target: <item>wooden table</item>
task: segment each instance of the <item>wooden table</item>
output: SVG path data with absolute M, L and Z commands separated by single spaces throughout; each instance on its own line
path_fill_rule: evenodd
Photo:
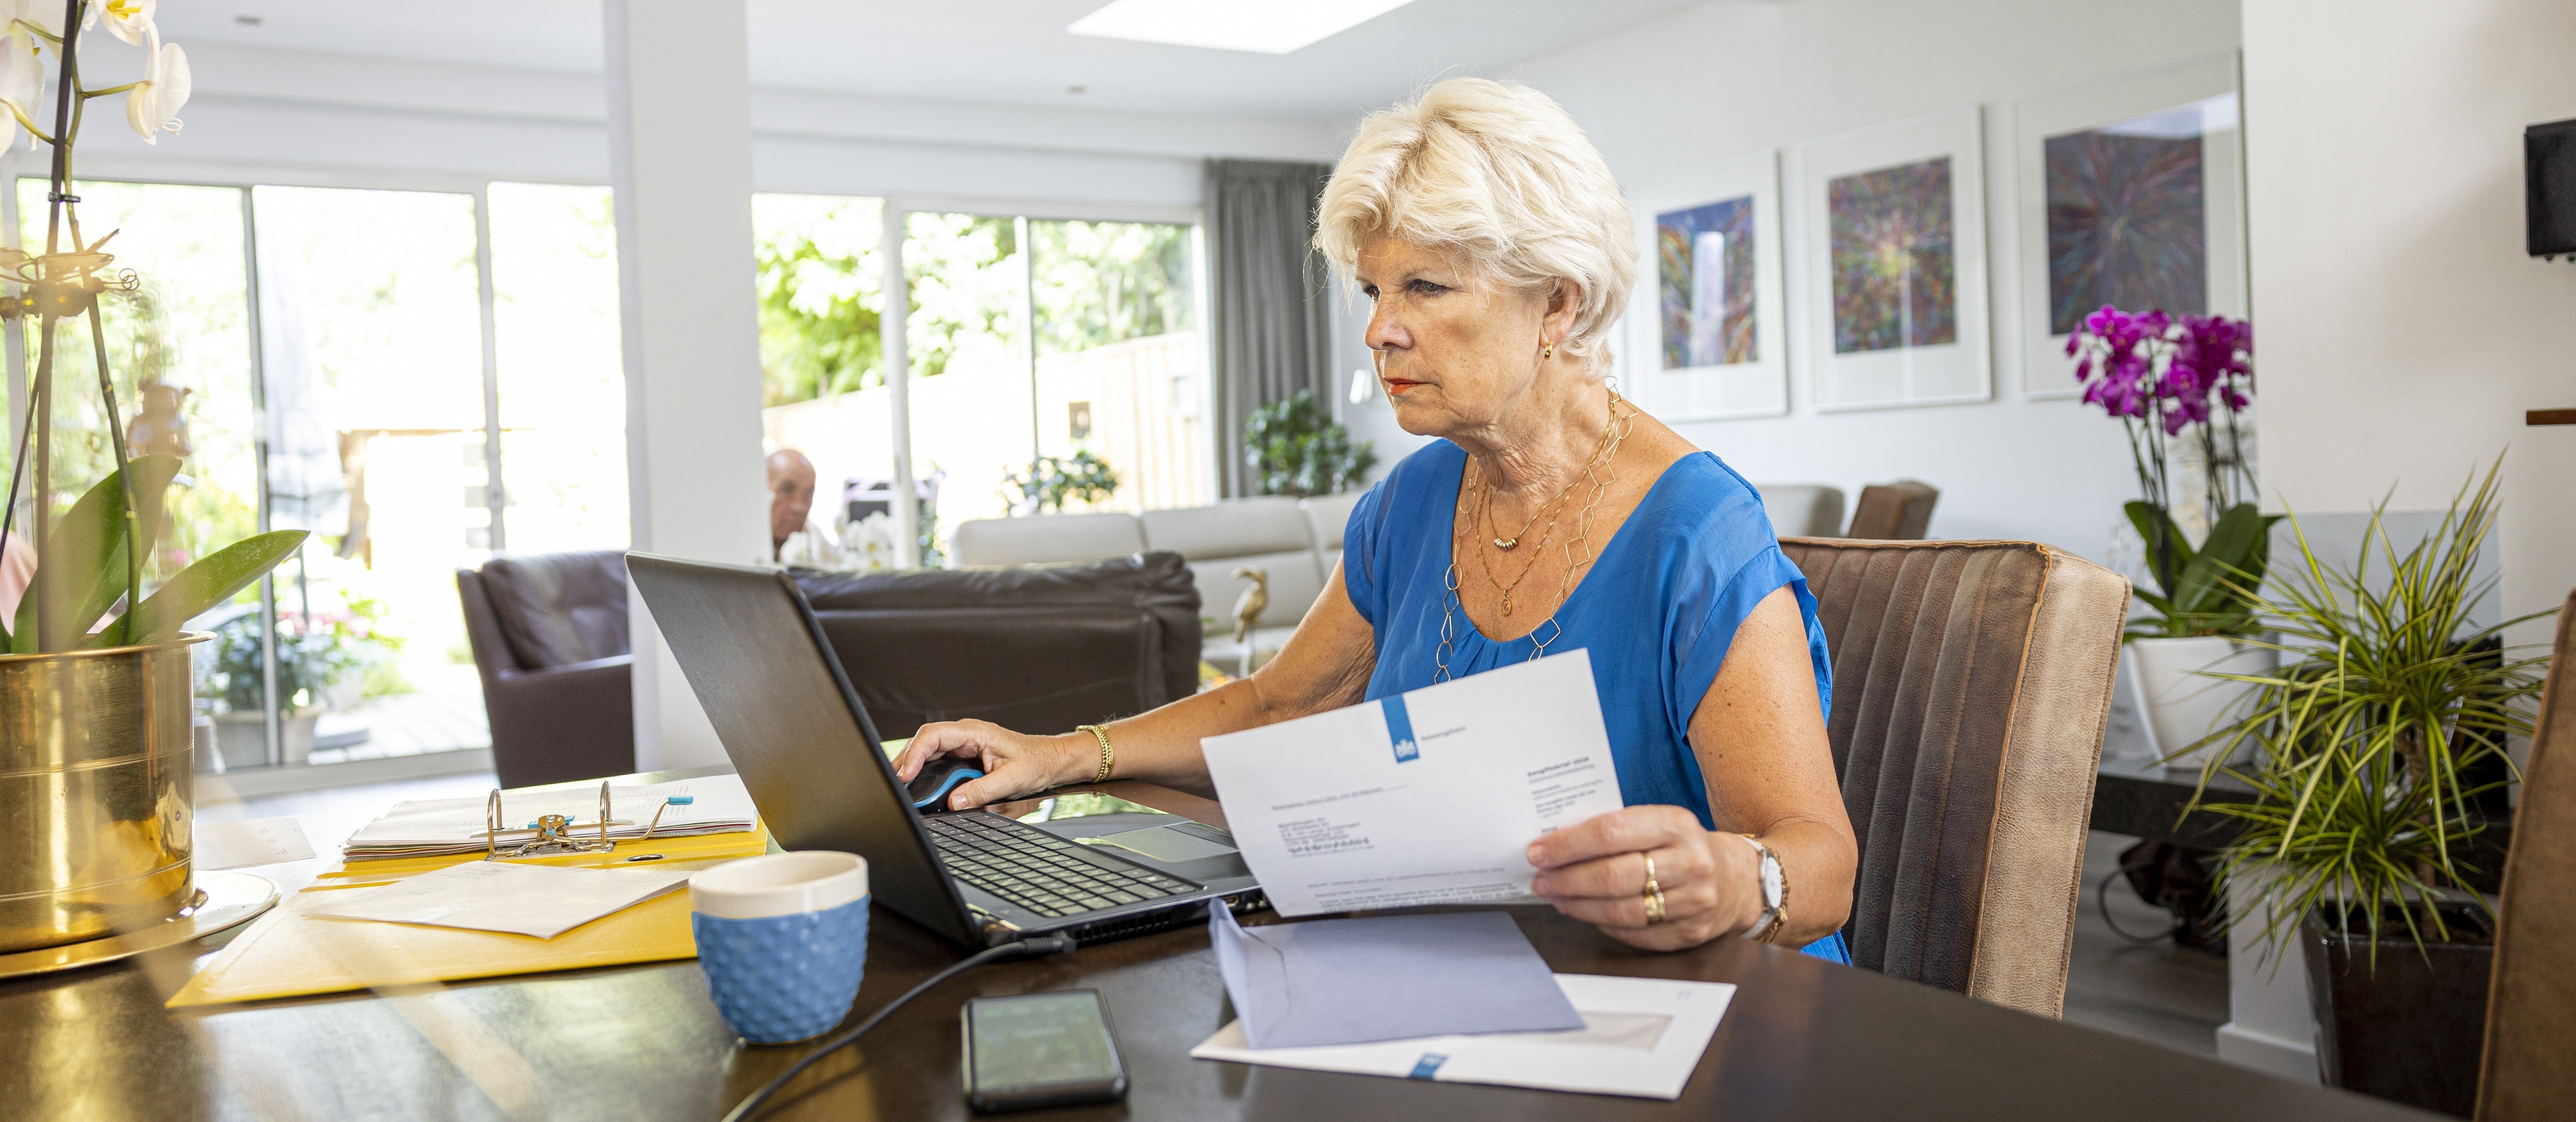
M 1308 1072 L 1193 1060 L 1185 1053 L 1231 1017 L 1204 931 L 1194 928 L 989 967 L 959 978 L 896 1014 L 858 1046 L 818 1063 L 765 1117 L 784 1119 L 968 1119 L 959 1079 L 958 1008 L 965 997 L 1093 986 L 1109 1004 L 1134 1087 L 1124 1104 L 1035 1113 L 1031 1119 L 1192 1119 L 1359 1120 L 1664 1118 L 1758 1120 L 2084 1119 L 2088 1122 L 2257 1119 L 2267 1122 L 2433 1118 L 2389 1103 L 2291 1083 L 2201 1058 L 2000 1008 L 1945 991 L 1731 939 L 1675 955 L 1632 951 L 1546 909 L 1515 909 L 1515 919 L 1557 971 L 1734 982 L 1741 987 L 1679 1103 Z M 213 948 L 202 947 L 73 974 L 0 983 L 0 1116 L 51 1119 L 712 1119 L 802 1054 L 802 1048 L 741 1045 L 717 1019 L 697 964 L 685 962 L 462 984 L 417 993 L 316 998 L 175 1013 L 161 1005 Z M 862 1015 L 960 956 L 960 950 L 881 909 L 873 917 L 867 976 L 854 1010 Z M 1098 789 L 1206 821 L 1223 821 L 1213 802 L 1142 784 L 1116 781 Z

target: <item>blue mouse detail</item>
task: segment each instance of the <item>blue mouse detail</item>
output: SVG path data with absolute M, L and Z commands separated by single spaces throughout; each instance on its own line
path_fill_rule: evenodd
M 907 791 L 917 809 L 940 807 L 957 786 L 982 776 L 983 772 L 969 761 L 953 757 L 938 760 L 924 767 L 923 771 L 907 784 Z

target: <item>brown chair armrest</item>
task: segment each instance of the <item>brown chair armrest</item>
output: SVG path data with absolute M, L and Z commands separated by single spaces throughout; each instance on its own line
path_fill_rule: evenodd
M 503 787 L 514 787 L 620 775 L 635 771 L 631 655 L 622 655 L 569 665 L 535 670 L 503 670 L 487 679 L 485 694 L 494 743 L 494 763 Z

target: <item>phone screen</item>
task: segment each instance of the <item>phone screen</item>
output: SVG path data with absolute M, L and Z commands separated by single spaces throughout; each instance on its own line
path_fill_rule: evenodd
M 1096 992 L 1087 990 L 974 1000 L 969 1004 L 973 1049 L 973 1086 L 988 1090 L 1110 1080 L 1120 1073 L 1113 1046 Z

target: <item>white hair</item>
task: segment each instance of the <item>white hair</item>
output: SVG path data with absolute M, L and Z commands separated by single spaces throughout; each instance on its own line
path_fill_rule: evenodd
M 1366 116 L 1323 192 L 1318 208 L 1316 246 L 1346 279 L 1355 272 L 1362 240 L 1383 235 L 1456 254 L 1482 275 L 1518 287 L 1548 291 L 1569 282 L 1580 287 L 1582 305 L 1561 347 L 1574 354 L 1592 354 L 1629 299 L 1638 271 L 1631 213 L 1605 161 L 1574 120 L 1552 98 L 1519 83 L 1460 76 L 1440 82 L 1415 99 Z

